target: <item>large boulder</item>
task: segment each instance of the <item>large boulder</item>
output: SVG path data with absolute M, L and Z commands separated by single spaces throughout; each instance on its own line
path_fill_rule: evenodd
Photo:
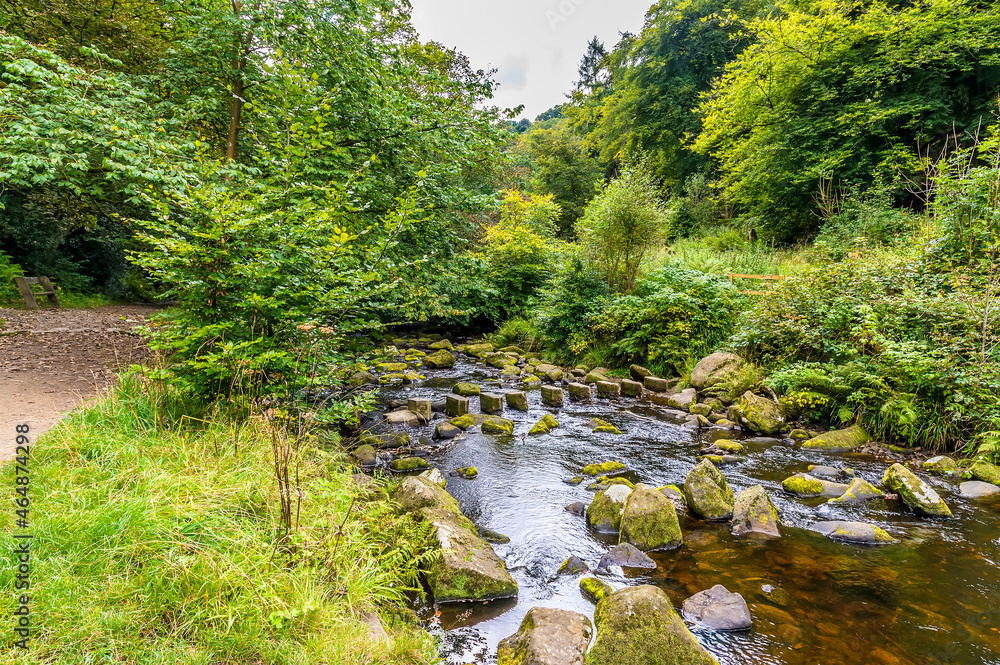
M 685 618 L 694 623 L 706 628 L 719 631 L 738 631 L 749 630 L 753 624 L 752 618 L 745 599 L 740 594 L 729 592 L 723 585 L 716 585 L 712 588 L 700 592 L 685 600 L 682 606 L 682 612 Z
M 498 648 L 498 665 L 584 665 L 584 657 L 593 633 L 591 621 L 585 616 L 572 611 L 539 607 L 534 607 L 528 611 L 517 633 L 500 641 Z
M 433 369 L 441 369 L 450 368 L 454 366 L 456 362 L 455 356 L 447 350 L 442 349 L 424 358 L 422 362 L 426 366 Z
M 483 358 L 488 354 L 493 353 L 495 349 L 494 345 L 490 343 L 480 343 L 478 344 L 468 344 L 461 348 L 466 354 L 479 358 Z
M 697 391 L 693 388 L 688 388 L 676 394 L 668 396 L 665 400 L 668 406 L 684 411 L 687 411 L 691 404 L 696 403 L 697 399 Z
M 690 385 L 699 390 L 713 386 L 723 381 L 731 374 L 738 370 L 742 364 L 742 359 L 736 354 L 721 352 L 709 355 L 697 363 L 690 376 Z
M 614 484 L 597 493 L 587 509 L 587 519 L 590 526 L 600 531 L 618 531 L 621 526 L 622 515 L 629 497 L 633 491 L 628 485 Z
M 858 504 L 875 499 L 880 499 L 884 497 L 883 493 L 864 479 L 857 477 L 852 480 L 847 490 L 840 496 L 829 500 L 828 503 L 833 504 L 842 504 L 851 505 Z
M 817 450 L 827 452 L 843 452 L 853 450 L 866 444 L 872 440 L 870 436 L 862 427 L 856 425 L 845 429 L 827 432 L 806 441 L 802 445 L 803 449 Z
M 431 508 L 460 513 L 459 505 L 455 499 L 430 477 L 423 474 L 416 476 L 407 476 L 399 485 L 392 495 L 392 499 L 397 505 L 400 512 L 414 512 L 424 508 Z
M 740 400 L 737 409 L 740 424 L 753 432 L 768 435 L 776 434 L 785 428 L 785 420 L 779 405 L 771 400 L 747 391 Z
M 761 485 L 756 485 L 742 491 L 737 497 L 733 508 L 732 527 L 732 534 L 738 537 L 746 535 L 755 534 L 772 537 L 780 537 L 779 522 L 780 514 Z
M 722 474 L 707 458 L 701 462 L 692 469 L 685 480 L 684 489 L 685 498 L 688 506 L 697 515 L 708 520 L 718 521 L 731 519 L 733 512 L 734 494 Z
M 490 545 L 477 535 L 474 525 L 459 513 L 431 508 L 420 509 L 421 518 L 431 524 L 433 533 L 442 555 L 428 566 L 428 582 L 436 602 L 473 602 L 515 597 L 519 587 L 507 570 L 506 565 L 495 553 Z
M 933 473 L 942 476 L 952 476 L 959 472 L 959 466 L 952 458 L 945 456 L 935 456 L 925 461 L 922 465 L 924 472 Z
M 621 520 L 620 533 L 620 541 L 630 543 L 644 551 L 664 549 L 674 549 L 682 544 L 683 538 L 674 505 L 666 496 L 650 486 L 638 483 L 627 499 Z
M 928 484 L 899 463 L 894 463 L 885 473 L 882 479 L 883 486 L 898 494 L 902 500 L 916 512 L 924 515 L 933 516 L 952 517 L 952 512 L 948 506 Z
M 677 613 L 663 590 L 650 584 L 623 588 L 600 601 L 595 610 L 597 637 L 587 656 L 588 663 L 596 665 L 718 665 L 717 661 L 705 651 Z
M 993 464 L 985 460 L 978 460 L 962 473 L 963 478 L 968 478 L 995 485 L 1000 485 L 1000 468 Z

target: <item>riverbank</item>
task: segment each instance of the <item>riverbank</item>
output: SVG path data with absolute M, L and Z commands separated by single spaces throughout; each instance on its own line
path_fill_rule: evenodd
M 6 617 L 15 611 L 15 533 L 32 533 L 30 605 L 32 632 L 27 651 L 8 647 L 5 663 L 87 663 L 108 659 L 124 662 L 210 663 L 436 663 L 434 643 L 401 607 L 405 590 L 414 585 L 426 534 L 407 518 L 394 516 L 379 485 L 352 480 L 351 469 L 331 444 L 318 436 L 292 437 L 281 413 L 269 413 L 239 425 L 219 417 L 205 421 L 186 417 L 167 397 L 132 374 L 127 376 L 95 404 L 70 416 L 31 445 L 29 529 L 17 528 L 13 506 L 0 517 L 0 541 L 9 561 L 0 577 Z M 288 485 L 280 485 L 276 477 L 275 458 L 288 460 Z M 2 467 L 9 487 L 14 487 L 15 464 Z

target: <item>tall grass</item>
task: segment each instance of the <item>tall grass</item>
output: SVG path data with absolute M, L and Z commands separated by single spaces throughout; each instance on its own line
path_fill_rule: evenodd
M 427 532 L 407 518 L 396 516 L 382 493 L 355 486 L 340 453 L 324 451 L 311 436 L 286 442 L 292 449 L 294 494 L 300 499 L 288 547 L 276 546 L 282 532 L 272 444 L 275 438 L 288 436 L 277 412 L 236 424 L 217 418 L 207 422 L 188 419 L 151 385 L 129 376 L 98 404 L 75 414 L 36 442 L 32 451 L 32 623 L 36 628 L 29 651 L 7 650 L 3 662 L 20 663 L 379 663 L 437 663 L 433 641 L 397 611 L 405 590 L 415 582 Z M 0 545 L 8 558 L 0 573 L 3 614 L 10 617 L 14 607 L 13 516 L 11 508 L 0 514 Z M 364 622 L 372 612 L 383 615 L 391 638 L 377 638 Z M 13 487 L 13 464 L 2 470 L 9 487 Z

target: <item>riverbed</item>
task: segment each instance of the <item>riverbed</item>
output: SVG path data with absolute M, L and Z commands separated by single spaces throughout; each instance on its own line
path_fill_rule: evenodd
M 955 512 L 952 519 L 919 518 L 901 502 L 881 499 L 857 506 L 827 504 L 825 499 L 800 499 L 783 492 L 780 481 L 816 463 L 848 468 L 877 486 L 892 458 L 859 453 L 827 454 L 804 450 L 788 441 L 753 444 L 741 433 L 685 427 L 668 409 L 642 397 L 570 402 L 558 409 L 542 406 L 539 390 L 528 390 L 529 411 L 504 410 L 503 416 L 516 424 L 513 436 L 493 436 L 470 431 L 451 441 L 432 441 L 434 426 L 446 417 L 439 413 L 429 426 L 408 429 L 420 453 L 445 474 L 460 467 L 476 466 L 479 475 L 471 481 L 449 476 L 447 488 L 475 524 L 509 536 L 510 543 L 493 545 L 520 586 L 517 600 L 435 606 L 423 601 L 414 606 L 427 628 L 441 637 L 443 654 L 448 663 L 495 663 L 498 641 L 516 632 L 526 612 L 534 605 L 572 610 L 593 618 L 594 605 L 580 594 L 579 575 L 557 575 L 560 564 L 571 555 L 581 557 L 593 568 L 618 537 L 590 530 L 584 517 L 568 512 L 564 506 L 593 498 L 586 484 L 567 484 L 586 464 L 614 460 L 627 465 L 626 479 L 651 485 L 682 484 L 705 443 L 721 436 L 746 442 L 741 461 L 720 468 L 734 492 L 761 484 L 782 513 L 781 539 L 734 539 L 729 525 L 681 517 L 685 543 L 676 550 L 651 553 L 656 570 L 615 569 L 597 576 L 615 588 L 650 583 L 662 588 L 678 608 L 687 597 L 718 584 L 745 597 L 755 622 L 751 632 L 719 633 L 691 628 L 704 647 L 723 664 L 828 665 L 951 663 L 957 665 L 1000 665 L 1000 502 L 961 498 L 955 482 L 922 474 Z M 495 393 L 521 389 L 512 382 L 501 383 L 499 372 L 461 355 L 451 370 L 422 371 L 428 378 L 421 383 L 382 389 L 384 402 L 421 396 L 441 401 L 458 381 L 474 382 Z M 809 525 L 823 520 L 854 520 L 877 524 L 899 541 L 895 545 L 869 547 L 840 543 L 808 530 Z M 548 412 L 561 424 L 549 434 L 528 436 L 528 429 Z M 623 434 L 593 434 L 588 424 L 595 416 L 616 425 Z M 774 586 L 787 594 L 764 594 L 763 585 Z M 478 398 L 472 397 L 470 411 L 478 413 Z

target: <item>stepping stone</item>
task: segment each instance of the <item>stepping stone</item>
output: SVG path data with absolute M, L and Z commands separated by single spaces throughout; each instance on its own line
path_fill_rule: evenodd
M 498 415 L 502 413 L 504 408 L 504 398 L 498 394 L 490 393 L 480 393 L 480 411 L 485 414 Z
M 559 407 L 563 406 L 564 402 L 564 394 L 562 388 L 554 386 L 543 385 L 541 388 L 541 395 L 543 404 L 550 406 Z
M 445 398 L 445 411 L 448 416 L 455 417 L 465 415 L 469 413 L 469 398 L 453 394 L 446 396 Z

